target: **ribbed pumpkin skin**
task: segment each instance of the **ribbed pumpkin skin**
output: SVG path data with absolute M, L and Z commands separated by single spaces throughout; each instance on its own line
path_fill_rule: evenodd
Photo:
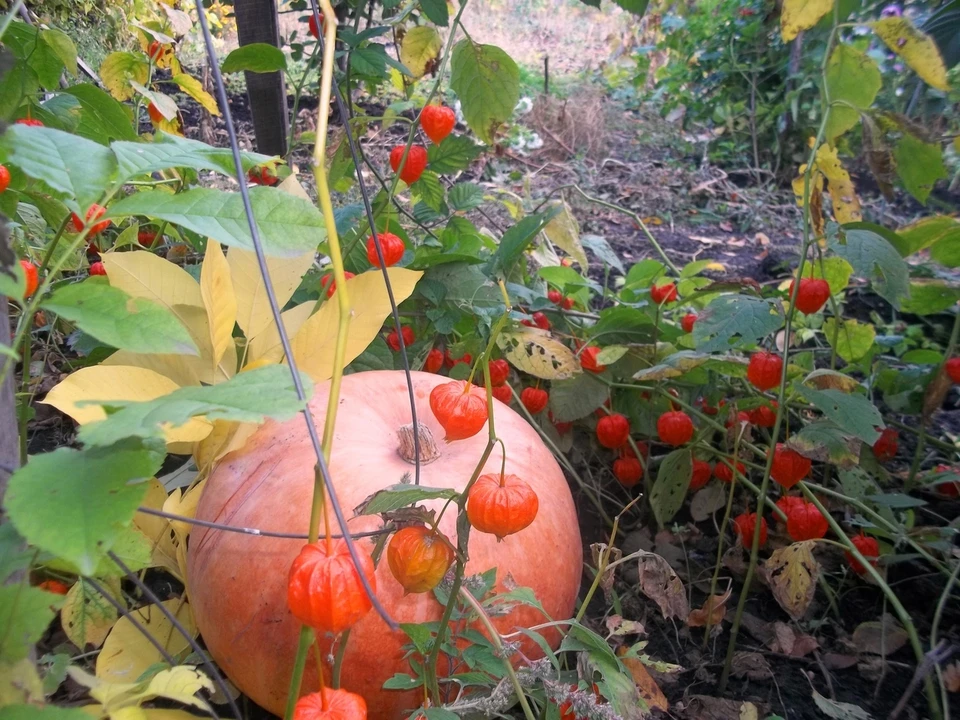
M 197 526 L 191 534 L 188 557 L 189 597 L 202 637 L 217 663 L 243 692 L 271 712 L 282 716 L 300 627 L 286 607 L 287 571 L 304 542 L 216 531 Z M 567 482 L 552 455 L 526 421 L 507 406 L 495 402 L 495 424 L 507 448 L 506 471 L 524 478 L 539 496 L 539 511 L 532 525 L 499 543 L 492 534 L 471 533 L 468 575 L 498 567 L 498 592 L 508 573 L 517 585 L 531 587 L 551 618 L 562 619 L 572 615 L 581 578 L 583 553 L 575 508 Z M 226 457 L 210 475 L 197 510 L 197 519 L 274 531 L 307 532 L 316 461 L 301 416 L 284 423 L 269 422 L 259 429 L 242 449 Z M 404 373 L 378 370 L 344 377 L 330 468 L 345 515 L 351 518 L 353 509 L 375 491 L 399 481 L 414 468 L 397 455 L 397 428 L 411 422 Z M 373 610 L 352 628 L 345 657 L 341 686 L 366 698 L 370 719 L 393 720 L 419 704 L 422 694 L 382 690 L 382 683 L 397 672 L 410 672 L 400 649 L 405 637 L 401 632 L 391 633 Z M 429 408 L 429 392 L 448 378 L 414 371 L 413 378 L 419 421 L 430 429 L 442 454 L 439 459 L 420 468 L 423 486 L 464 488 L 488 442 L 486 429 L 471 438 L 447 444 Z M 383 560 L 377 568 L 378 596 L 397 622 L 437 621 L 443 611 L 431 593 L 406 595 Z M 509 615 L 493 619 L 501 632 L 544 622 L 543 616 L 533 608 L 517 607 Z M 321 432 L 330 385 L 319 385 L 310 406 Z M 352 531 L 374 530 L 382 525 L 378 516 L 350 519 Z M 317 690 L 317 675 L 311 653 L 304 679 L 303 693 Z M 502 454 L 497 444 L 482 472 L 499 474 Z M 445 513 L 439 530 L 455 540 L 455 512 Z M 542 655 L 533 643 L 524 642 L 523 652 L 530 658 Z M 423 503 L 439 510 L 442 500 Z M 554 643 L 560 640 L 555 633 L 547 636 Z

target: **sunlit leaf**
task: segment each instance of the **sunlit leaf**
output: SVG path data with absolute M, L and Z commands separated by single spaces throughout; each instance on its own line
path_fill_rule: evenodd
M 945 91 L 949 90 L 946 68 L 936 42 L 927 34 L 917 29 L 908 16 L 891 16 L 875 21 L 871 26 L 876 34 L 893 52 L 897 54 L 928 84 L 937 89 Z
M 493 144 L 496 133 L 501 124 L 510 119 L 519 99 L 520 79 L 519 68 L 509 55 L 496 46 L 476 44 L 467 38 L 455 44 L 452 55 L 450 85 L 460 99 L 463 113 L 468 125 L 484 143 Z

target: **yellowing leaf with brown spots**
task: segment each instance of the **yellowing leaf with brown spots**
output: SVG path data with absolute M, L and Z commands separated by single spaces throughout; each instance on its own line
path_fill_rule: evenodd
M 908 17 L 888 17 L 873 23 L 872 28 L 877 35 L 892 51 L 896 53 L 928 84 L 937 89 L 945 91 L 949 90 L 946 68 L 936 42 L 930 36 L 916 28 Z
M 809 29 L 815 26 L 823 16 L 833 8 L 834 0 L 784 0 L 781 15 L 781 32 L 784 41 L 791 41 L 802 31 Z
M 822 205 L 822 194 L 824 187 L 824 177 L 814 166 L 809 182 L 810 204 L 810 216 L 815 235 L 822 236 L 825 228 Z M 802 210 L 805 205 L 804 201 L 806 182 L 805 176 L 807 165 L 803 164 L 799 169 L 798 177 L 791 181 L 798 207 Z
M 837 221 L 841 224 L 862 221 L 862 215 L 858 196 L 848 173 L 839 160 L 836 149 L 824 143 L 818 150 L 816 157 L 817 168 L 826 177 L 828 184 L 828 190 L 832 200 L 834 213 Z
M 400 60 L 411 72 L 414 77 L 418 78 L 424 75 L 428 64 L 438 56 L 442 45 L 442 40 L 437 30 L 429 26 L 420 26 L 410 29 L 404 36 L 400 51 Z
M 82 651 L 86 650 L 88 645 L 99 649 L 119 616 L 115 607 L 86 581 L 81 577 L 70 589 L 65 598 L 61 611 L 61 625 L 69 640 Z M 101 580 L 101 584 L 111 591 L 113 598 L 123 602 L 118 581 L 114 580 L 116 588 L 110 588 L 111 582 Z
M 113 52 L 106 57 L 100 67 L 99 73 L 104 85 L 113 97 L 121 101 L 129 100 L 134 97 L 136 91 L 131 84 L 131 80 L 142 85 L 147 83 L 149 68 L 146 58 L 132 52 Z
M 181 73 L 172 76 L 171 80 L 181 88 L 184 92 L 195 100 L 206 110 L 212 115 L 219 116 L 220 112 L 214 97 L 204 90 L 199 80 L 189 75 Z
M 514 367 L 535 377 L 552 380 L 560 380 L 572 378 L 581 372 L 580 364 L 570 349 L 547 333 L 532 329 L 521 331 L 502 332 L 498 338 L 498 344 L 505 357 Z
M 763 565 L 763 574 L 775 598 L 782 608 L 796 620 L 800 620 L 808 609 L 815 593 L 820 566 L 812 553 L 813 541 L 797 543 L 775 550 Z

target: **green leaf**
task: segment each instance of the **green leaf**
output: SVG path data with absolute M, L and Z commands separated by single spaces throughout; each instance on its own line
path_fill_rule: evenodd
M 782 327 L 784 321 L 783 310 L 779 303 L 767 300 L 740 295 L 722 295 L 709 304 L 699 315 L 693 331 L 693 339 L 698 351 L 706 353 L 727 350 L 733 347 L 753 344 Z
M 876 428 L 884 426 L 880 412 L 869 399 L 859 394 L 849 394 L 833 389 L 817 390 L 795 382 L 794 389 L 811 403 L 842 430 L 855 436 L 872 446 L 881 435 Z
M 179 427 L 198 415 L 213 420 L 260 423 L 267 417 L 282 420 L 289 419 L 305 406 L 298 398 L 287 366 L 276 365 L 264 367 L 238 374 L 226 382 L 211 386 L 185 387 L 151 401 L 139 402 L 110 401 L 101 404 L 113 411 L 104 420 L 83 425 L 78 434 L 80 441 L 88 445 L 108 446 L 130 437 L 163 437 L 164 426 Z M 312 395 L 312 383 L 307 375 L 301 375 L 308 398 Z
M 804 267 L 803 278 L 825 279 L 830 287 L 830 291 L 833 296 L 845 289 L 853 272 L 852 265 L 841 257 L 829 256 L 818 261 L 806 263 Z
M 960 287 L 950 284 L 943 280 L 929 279 L 915 279 L 910 281 L 910 297 L 902 302 L 901 307 L 902 311 L 919 315 L 926 315 L 940 313 L 954 306 L 960 299 Z
M 477 310 L 500 314 L 504 309 L 504 303 L 499 289 L 483 272 L 479 267 L 461 262 L 457 262 L 431 268 L 425 279 L 432 279 L 442 284 L 445 288 L 444 303 L 457 309 L 466 311 L 474 314 Z
M 221 68 L 224 73 L 247 71 L 258 73 L 268 73 L 286 70 L 286 58 L 282 50 L 272 45 L 265 43 L 252 43 L 238 48 L 229 53 L 223 61 Z
M 395 673 L 391 678 L 387 679 L 383 685 L 383 689 L 404 690 L 410 690 L 423 686 L 423 681 L 408 674 L 399 673 Z
M 79 122 L 76 129 L 78 135 L 105 145 L 114 140 L 136 140 L 137 136 L 132 123 L 132 117 L 128 109 L 99 88 L 91 84 L 79 84 L 66 89 L 63 92 L 75 98 L 79 103 L 81 110 Z
M 457 497 L 457 491 L 451 488 L 432 488 L 408 484 L 395 484 L 378 491 L 368 498 L 354 511 L 356 515 L 373 515 L 393 511 L 428 500 L 437 499 L 452 499 Z
M 444 708 L 438 707 L 431 707 L 421 711 L 422 715 L 428 720 L 460 720 L 460 716 L 453 712 Z
M 868 354 L 873 345 L 876 335 L 874 325 L 867 323 L 861 323 L 854 319 L 843 320 L 842 324 L 838 324 L 835 318 L 831 317 L 824 322 L 823 329 L 824 334 L 829 344 L 836 349 L 839 356 L 849 363 L 859 360 Z
M 139 443 L 126 443 L 121 446 L 87 449 L 83 451 L 66 448 L 35 456 L 11 477 L 5 503 L 11 521 L 28 542 L 73 564 L 84 574 L 93 574 L 99 561 L 113 545 L 122 529 L 130 523 L 147 489 L 146 483 L 134 482 L 153 476 L 160 467 L 165 454 L 150 449 Z
M 568 422 L 577 420 L 587 416 L 601 406 L 609 397 L 610 391 L 607 385 L 589 373 L 582 373 L 571 379 L 552 381 L 550 389 L 550 409 L 556 422 Z
M 482 141 L 492 145 L 499 126 L 510 119 L 519 100 L 520 78 L 519 68 L 509 55 L 496 46 L 476 44 L 465 38 L 454 46 L 451 63 L 451 88 L 458 94 L 464 116 L 469 126 Z
M 51 705 L 38 706 L 32 705 L 8 705 L 0 709 L 0 720 L 90 720 L 90 715 L 78 708 L 68 708 Z
M 634 14 L 640 17 L 645 13 L 649 4 L 649 0 L 613 0 L 616 4 L 625 10 Z
M 831 463 L 843 467 L 851 467 L 857 464 L 859 457 L 860 441 L 856 438 L 845 432 L 832 422 L 827 420 L 818 420 L 805 426 L 787 441 L 787 445 L 803 455 L 818 461 Z
M 41 41 L 49 47 L 53 54 L 57 56 L 65 70 L 73 77 L 77 77 L 77 50 L 75 45 L 68 35 L 61 31 L 55 28 L 49 28 L 47 29 L 42 29 L 39 34 Z
M 918 251 L 940 242 L 952 244 L 960 243 L 960 222 L 949 216 L 938 215 L 931 217 L 923 218 L 898 230 L 895 236 L 897 240 L 889 239 L 902 256 L 906 257 Z
M 104 281 L 93 278 L 83 282 L 61 286 L 52 296 L 43 303 L 42 307 L 68 320 L 89 335 L 112 347 L 139 353 L 161 353 L 199 355 L 198 350 L 187 329 L 173 313 L 164 306 L 144 298 L 133 298 L 118 288 L 112 287 Z
M 438 145 L 429 145 L 428 150 L 428 164 L 431 170 L 440 174 L 451 173 L 466 169 L 483 151 L 483 147 L 477 144 L 468 135 L 455 135 L 451 134 Z
M 845 229 L 840 237 L 830 241 L 830 248 L 850 263 L 856 274 L 869 280 L 877 293 L 898 309 L 901 300 L 909 296 L 909 275 L 907 265 L 891 243 L 878 234 L 869 230 Z
M 909 133 L 904 133 L 896 145 L 893 152 L 896 163 L 896 170 L 906 190 L 922 204 L 926 204 L 927 199 L 936 181 L 947 177 L 947 172 L 943 162 L 940 146 L 934 143 L 927 143 Z
M 108 217 L 143 215 L 182 226 L 197 233 L 214 239 L 222 244 L 254 250 L 241 195 L 237 193 L 207 188 L 194 188 L 185 192 L 173 195 L 161 190 L 151 190 L 134 194 L 111 205 L 108 211 Z M 264 251 L 268 256 L 293 257 L 316 247 L 325 237 L 323 217 L 314 205 L 303 199 L 268 187 L 255 187 L 250 190 L 250 200 L 257 223 Z
M 866 496 L 864 499 L 880 507 L 887 507 L 895 509 L 901 509 L 917 507 L 921 507 L 927 505 L 926 501 L 901 493 L 880 493 Z
M 658 524 L 663 527 L 672 519 L 684 502 L 692 475 L 692 454 L 688 448 L 674 450 L 663 459 L 658 470 L 657 478 L 652 489 L 650 497 L 650 504 Z
M 424 203 L 434 211 L 442 214 L 446 214 L 447 210 L 445 203 L 445 191 L 439 180 L 439 176 L 434 172 L 427 170 L 421 176 L 411 187 L 411 190 L 417 193 Z
M 613 249 L 605 238 L 601 236 L 588 234 L 580 236 L 580 240 L 583 247 L 590 251 L 603 263 L 612 267 L 622 274 L 624 273 L 624 268 L 619 256 Z
M 834 49 L 829 58 L 826 69 L 826 84 L 832 104 L 830 108 L 826 129 L 826 138 L 831 141 L 857 125 L 860 119 L 860 110 L 866 110 L 871 106 L 882 85 L 881 73 L 874 60 L 851 45 L 840 42 Z
M 616 306 L 601 311 L 599 321 L 592 328 L 590 336 L 591 341 L 599 341 L 603 344 L 624 344 L 652 342 L 655 328 L 653 319 L 641 310 L 624 306 Z
M 30 565 L 34 556 L 34 552 L 28 549 L 24 540 L 17 532 L 11 523 L 2 523 L 0 527 L 0 585 L 4 584 L 13 573 L 26 570 Z
M 117 170 L 116 159 L 110 150 L 92 141 L 64 132 L 50 128 L 13 125 L 0 138 L 0 150 L 5 151 L 8 162 L 22 170 L 27 176 L 41 181 L 57 195 L 63 199 L 71 210 L 83 216 L 90 205 L 100 200 Z
M 420 0 L 420 6 L 422 11 L 431 22 L 441 26 L 447 26 L 449 22 L 449 13 L 446 0 Z
M 20 583 L 0 587 L 0 663 L 13 663 L 28 656 L 32 647 L 42 636 L 53 618 L 55 611 L 63 602 L 63 597 Z
M 14 22 L 7 27 L 7 31 L 3 39 L 6 46 L 11 49 L 16 57 L 27 62 L 44 88 L 49 91 L 53 91 L 59 87 L 59 81 L 65 65 L 59 51 L 43 39 L 44 31 L 26 23 L 20 22 Z M 75 75 L 76 70 L 75 61 L 72 69 Z
M 156 135 L 153 142 L 115 142 L 112 147 L 118 162 L 120 179 L 124 180 L 137 176 L 174 168 L 190 168 L 198 171 L 207 170 L 219 172 L 235 178 L 235 169 L 233 156 L 230 148 L 217 148 L 201 142 L 161 132 Z M 270 156 L 248 152 L 241 152 L 241 162 L 244 172 L 274 159 Z
M 350 67 L 357 75 L 377 80 L 388 78 L 388 73 L 386 69 L 388 57 L 384 46 L 379 44 L 370 44 L 354 49 L 350 54 Z
M 405 633 L 410 639 L 414 646 L 421 655 L 426 655 L 429 651 L 433 634 L 424 624 L 416 623 L 400 623 L 399 626 L 401 631 Z
M 542 230 L 554 213 L 542 212 L 524 218 L 507 230 L 501 239 L 499 246 L 490 261 L 490 274 L 500 273 L 507 274 L 535 237 Z
M 960 242 L 950 241 L 946 238 L 942 238 L 931 246 L 930 253 L 932 259 L 944 266 L 954 268 L 960 266 Z
M 451 209 L 462 212 L 474 209 L 484 204 L 484 192 L 482 188 L 474 183 L 466 182 L 456 184 L 450 188 L 447 194 L 447 199 Z

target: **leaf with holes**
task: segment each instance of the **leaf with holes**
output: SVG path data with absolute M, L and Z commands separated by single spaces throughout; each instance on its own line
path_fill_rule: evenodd
M 84 332 L 111 347 L 139 353 L 160 353 L 198 355 L 199 351 L 188 330 L 172 312 L 160 304 L 145 298 L 135 298 L 97 278 L 91 278 L 83 282 L 60 286 L 42 305 L 43 309 L 54 313 L 76 325 Z
M 704 311 L 700 313 L 694 326 L 693 337 L 697 350 L 702 353 L 708 353 L 726 350 L 741 345 L 754 344 L 768 335 L 780 329 L 784 321 L 782 306 L 776 302 L 740 295 L 724 295 L 711 302 Z
M 527 331 L 509 331 L 501 333 L 498 338 L 498 344 L 505 358 L 517 369 L 539 378 L 551 380 L 565 380 L 580 374 L 581 370 L 580 364 L 568 347 L 548 334 L 531 329 Z
M 464 116 L 469 126 L 484 143 L 493 144 L 499 126 L 510 119 L 519 99 L 520 81 L 519 68 L 509 55 L 497 46 L 476 44 L 467 38 L 455 44 L 452 55 L 450 85 L 459 97 Z
M 839 356 L 849 363 L 859 360 L 866 356 L 873 346 L 876 335 L 874 326 L 869 323 L 861 323 L 854 319 L 846 319 L 839 323 L 831 316 L 824 322 L 823 331 L 828 343 L 835 348 Z
M 658 474 L 650 495 L 650 504 L 659 525 L 663 527 L 669 522 L 680 508 L 685 500 L 692 473 L 692 455 L 689 449 L 684 448 L 673 451 L 663 459 L 658 470 Z
M 726 375 L 736 377 L 743 377 L 746 373 L 747 359 L 732 355 L 723 355 L 719 356 L 689 351 L 680 351 L 671 354 L 660 364 L 641 370 L 634 374 L 633 379 L 640 381 L 659 381 L 680 377 L 697 368 L 711 369 Z
M 828 184 L 828 191 L 832 201 L 834 214 L 839 224 L 862 221 L 860 202 L 854 185 L 847 170 L 843 166 L 838 156 L 838 150 L 825 143 L 818 150 L 816 156 L 816 168 L 826 177 Z
M 194 188 L 185 192 L 172 195 L 165 191 L 156 190 L 140 192 L 123 199 L 109 207 L 108 216 L 115 217 L 142 215 L 180 225 L 199 234 L 210 237 L 225 245 L 253 250 L 253 245 L 241 194 L 209 188 Z M 315 247 L 326 236 L 323 217 L 317 208 L 307 201 L 271 188 L 261 187 L 250 189 L 250 200 L 265 254 L 286 257 L 299 255 Z
M 909 296 L 909 275 L 906 263 L 890 242 L 878 234 L 869 230 L 847 229 L 840 236 L 830 241 L 830 249 L 850 263 L 856 274 L 869 280 L 877 293 L 898 309 L 901 300 Z
M 800 542 L 775 550 L 764 564 L 765 577 L 776 600 L 785 611 L 796 620 L 800 620 L 806 613 L 813 599 L 820 570 L 820 566 L 812 553 L 813 542 Z
M 794 390 L 805 398 L 844 431 L 857 437 L 871 445 L 880 437 L 877 427 L 883 427 L 883 419 L 877 407 L 865 396 L 858 394 L 847 394 L 834 389 L 822 390 L 815 390 L 795 381 Z
M 6 153 L 6 162 L 15 166 L 29 177 L 40 181 L 67 204 L 70 209 L 83 215 L 89 206 L 100 199 L 116 175 L 118 162 L 110 150 L 95 142 L 52 128 L 36 127 L 14 124 L 0 137 L 0 149 Z
M 146 483 L 138 481 L 152 476 L 160 467 L 164 454 L 140 443 L 127 443 L 118 446 L 80 451 L 63 447 L 50 453 L 33 456 L 29 463 L 11 476 L 4 507 L 17 530 L 28 542 L 73 564 L 84 574 L 92 574 L 125 526 L 129 525 L 147 489 Z
M 893 52 L 897 54 L 930 86 L 943 91 L 949 91 L 946 68 L 936 42 L 930 36 L 916 28 L 907 16 L 897 16 L 884 18 L 872 24 L 872 28 L 877 35 Z
M 641 550 L 638 560 L 639 580 L 639 588 L 643 594 L 656 602 L 660 609 L 664 618 L 669 619 L 675 617 L 684 620 L 689 616 L 690 610 L 683 584 L 668 562 L 661 556 Z

